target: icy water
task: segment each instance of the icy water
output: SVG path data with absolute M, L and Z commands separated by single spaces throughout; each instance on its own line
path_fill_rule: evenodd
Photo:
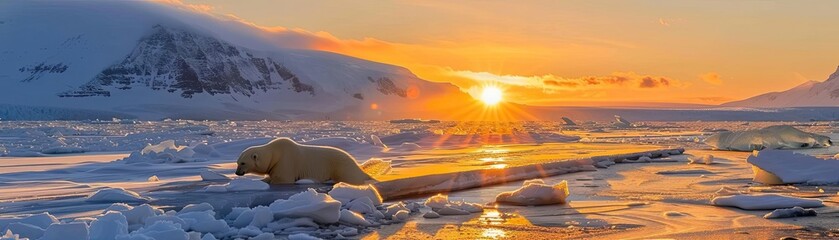
M 214 182 L 200 181 L 199 172 L 209 169 L 232 177 L 235 159 L 244 148 L 264 143 L 276 137 L 288 137 L 300 142 L 339 147 L 349 152 L 361 162 L 374 157 L 391 162 L 392 170 L 375 178 L 385 181 L 433 174 L 454 173 L 479 169 L 500 169 L 531 164 L 627 153 L 670 147 L 703 148 L 699 140 L 721 129 L 737 130 L 783 123 L 703 122 L 686 122 L 674 123 L 660 122 L 638 123 L 639 127 L 628 129 L 613 128 L 610 123 L 588 123 L 574 128 L 554 122 L 488 123 L 445 122 L 428 124 L 394 124 L 387 122 L 302 122 L 268 121 L 239 122 L 227 121 L 145 121 L 114 120 L 110 121 L 66 121 L 28 122 L 0 121 L 0 160 L 0 214 L 7 215 L 48 211 L 61 217 L 75 217 L 95 214 L 109 204 L 84 202 L 84 197 L 104 187 L 122 187 L 152 198 L 151 204 L 159 207 L 176 209 L 191 203 L 210 202 L 223 212 L 231 207 L 263 205 L 310 187 L 325 191 L 329 189 L 327 185 L 275 186 L 269 191 L 259 192 L 213 194 L 197 191 Z M 119 160 L 146 146 L 170 139 L 183 146 L 205 143 L 214 147 L 218 154 L 182 163 L 146 163 L 130 164 Z M 791 123 L 806 131 L 832 133 L 832 127 L 827 123 Z M 377 136 L 383 143 L 376 143 L 373 136 Z M 154 175 L 159 181 L 148 181 Z

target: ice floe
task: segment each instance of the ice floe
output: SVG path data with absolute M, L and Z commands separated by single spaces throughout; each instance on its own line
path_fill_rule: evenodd
M 132 152 L 129 156 L 123 159 L 124 162 L 129 164 L 140 163 L 180 163 L 189 162 L 206 161 L 207 157 L 219 155 L 213 148 L 205 143 L 200 143 L 193 146 L 177 146 L 174 140 L 166 140 L 154 145 L 149 144 L 141 150 Z
M 832 144 L 829 137 L 802 131 L 790 126 L 781 125 L 779 126 L 772 126 L 760 129 L 733 132 L 729 131 L 719 132 L 705 139 L 705 143 L 715 149 L 722 150 L 745 151 L 768 149 L 785 149 L 814 148 L 831 146 Z
M 555 204 L 564 204 L 570 193 L 567 181 L 562 181 L 553 185 L 546 184 L 542 179 L 525 180 L 520 188 L 509 192 L 503 192 L 497 195 L 495 201 L 499 203 L 518 205 L 531 206 Z
M 230 178 L 224 175 L 214 171 L 209 170 L 205 170 L 200 173 L 200 175 L 203 181 L 215 181 L 230 180 Z
M 814 185 L 820 185 L 839 184 L 839 160 L 835 159 L 821 159 L 808 155 L 781 150 L 763 150 L 754 153 L 747 158 L 747 162 L 751 164 L 755 175 L 754 181 L 766 184 L 783 184 L 802 183 Z
M 334 185 L 332 189 L 328 193 L 331 197 L 341 202 L 342 205 L 346 205 L 353 201 L 361 198 L 365 198 L 371 200 L 373 206 L 378 206 L 382 204 L 382 199 L 376 188 L 371 185 L 361 185 L 363 186 L 352 185 L 345 183 L 341 182 Z
M 284 217 L 308 217 L 320 223 L 336 223 L 340 217 L 340 212 L 341 202 L 338 201 L 326 194 L 316 192 L 315 190 L 310 188 L 306 191 L 293 195 L 286 200 L 280 199 L 273 202 L 269 206 L 274 215 L 279 218 Z
M 86 198 L 85 201 L 90 202 L 102 202 L 106 203 L 127 202 L 146 202 L 150 200 L 149 198 L 140 196 L 138 193 L 128 190 L 121 188 L 105 188 L 97 191 Z
M 447 195 L 441 194 L 437 194 L 427 199 L 424 203 L 425 206 L 431 208 L 431 210 L 439 215 L 467 215 L 471 213 L 474 213 L 483 211 L 483 207 L 479 204 L 475 203 L 471 203 L 463 201 L 450 201 Z
M 210 185 L 201 190 L 207 192 L 225 192 L 248 191 L 260 191 L 269 189 L 271 185 L 269 185 L 263 181 L 247 178 L 236 178 L 225 184 L 217 185 Z
M 722 196 L 715 197 L 711 201 L 712 204 L 718 206 L 726 206 L 735 207 L 747 210 L 771 210 L 783 208 L 802 207 L 823 207 L 824 205 L 821 200 L 815 199 L 807 199 L 781 195 L 777 194 L 757 194 L 753 195 L 737 194 L 736 195 Z
M 709 165 L 714 163 L 714 156 L 709 154 L 705 154 L 707 155 L 697 156 L 688 156 L 689 164 L 704 164 Z
M 804 217 L 805 216 L 817 216 L 817 212 L 815 210 L 808 208 L 804 208 L 797 206 L 791 208 L 777 209 L 771 212 L 764 215 L 763 217 L 767 219 L 782 218 Z

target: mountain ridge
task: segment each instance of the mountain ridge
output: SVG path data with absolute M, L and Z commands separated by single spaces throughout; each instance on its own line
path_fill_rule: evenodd
M 798 107 L 834 107 L 839 106 L 839 66 L 829 77 L 823 81 L 808 81 L 786 90 L 761 94 L 756 96 L 741 100 L 724 103 L 720 106 L 731 107 L 775 108 Z
M 63 108 L 126 114 L 143 119 L 179 118 L 244 119 L 343 119 L 367 120 L 407 117 L 446 118 L 446 109 L 458 108 L 460 103 L 465 105 L 474 100 L 452 84 L 431 82 L 421 79 L 403 67 L 332 53 L 303 49 L 284 48 L 282 44 L 268 40 L 260 30 L 246 24 L 232 22 L 156 3 L 140 2 L 4 2 L 0 4 L 0 42 L 8 43 L 0 47 L 0 102 L 0 106 L 15 106 L 16 113 L 28 106 L 35 110 Z M 450 104 L 431 104 L 445 99 Z M 49 110 L 57 113 L 66 111 Z

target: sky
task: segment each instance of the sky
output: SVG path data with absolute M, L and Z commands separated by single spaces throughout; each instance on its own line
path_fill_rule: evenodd
M 452 83 L 476 97 L 484 86 L 496 86 L 504 90 L 504 101 L 533 105 L 589 106 L 654 105 L 658 103 L 719 104 L 768 92 L 784 90 L 811 80 L 824 81 L 839 66 L 839 29 L 835 26 L 839 21 L 839 1 L 598 1 L 562 1 L 556 0 L 506 1 L 409 1 L 405 0 L 301 1 L 252 0 L 248 1 L 184 0 L 184 4 L 209 12 L 230 17 L 270 31 L 286 31 L 309 36 L 305 44 L 289 44 L 295 47 L 318 49 L 406 67 L 425 80 Z

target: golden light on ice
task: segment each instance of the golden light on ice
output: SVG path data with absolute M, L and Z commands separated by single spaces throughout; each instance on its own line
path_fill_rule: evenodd
M 481 94 L 480 99 L 483 103 L 487 105 L 492 106 L 497 104 L 503 100 L 503 94 L 502 90 L 496 87 L 490 86 L 486 86 L 488 87 L 484 87 Z

